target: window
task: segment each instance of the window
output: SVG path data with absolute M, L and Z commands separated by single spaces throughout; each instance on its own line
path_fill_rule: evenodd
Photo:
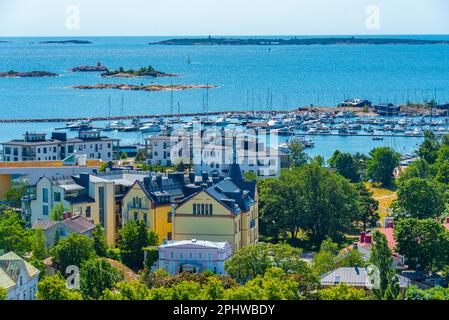
M 43 202 L 46 202 L 47 204 L 48 200 L 48 189 L 44 188 L 43 191 Z
M 172 223 L 172 212 L 168 212 L 167 217 L 167 223 Z
M 45 146 L 43 149 L 43 153 L 46 154 L 47 153 L 47 149 Z
M 147 215 L 145 212 L 144 217 L 144 221 L 146 225 L 147 223 Z
M 197 204 L 193 204 L 193 215 L 197 215 Z
M 213 205 L 211 204 L 209 204 L 209 215 L 213 215 Z
M 136 211 L 134 214 L 134 220 L 137 221 L 138 219 L 138 214 Z
M 56 202 L 60 202 L 61 200 L 61 193 L 59 192 L 54 192 L 54 201 Z
M 204 215 L 205 211 L 205 205 L 203 204 L 201 204 L 201 215 Z
M 86 218 L 90 218 L 91 216 L 91 206 L 87 206 L 85 216 L 86 214 Z
M 168 241 L 171 241 L 172 239 L 172 232 L 168 232 L 167 235 Z
M 43 208 L 43 214 L 44 216 L 48 216 L 49 212 L 49 210 L 48 206 L 44 205 Z
M 172 259 L 173 261 L 174 257 L 174 252 L 170 252 L 170 259 Z M 170 233 L 169 232 L 169 234 L 170 234 Z

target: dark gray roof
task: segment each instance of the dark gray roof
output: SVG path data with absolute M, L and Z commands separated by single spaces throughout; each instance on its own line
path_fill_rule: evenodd
M 71 197 L 66 197 L 64 200 L 72 204 L 89 203 L 94 203 L 95 201 L 93 198 L 87 195 L 81 195 L 77 196 Z

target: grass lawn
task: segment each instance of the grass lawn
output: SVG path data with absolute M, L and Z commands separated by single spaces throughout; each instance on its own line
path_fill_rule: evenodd
M 379 208 L 378 213 L 379 211 L 380 220 L 381 220 L 389 214 L 389 209 L 393 201 L 397 199 L 396 189 L 386 188 L 370 183 L 365 183 L 366 187 L 372 192 L 373 192 L 373 198 L 377 200 L 379 203 Z

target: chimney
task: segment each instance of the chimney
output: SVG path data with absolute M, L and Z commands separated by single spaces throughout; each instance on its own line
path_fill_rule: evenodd
M 156 179 L 158 187 L 162 187 L 162 174 L 157 174 Z
M 63 215 L 63 220 L 67 220 L 72 218 L 72 213 L 70 212 L 64 212 Z
M 366 236 L 366 232 L 361 232 L 360 235 L 360 243 L 365 243 Z
M 193 172 L 189 172 L 189 179 L 190 183 L 195 183 L 195 173 Z
M 372 236 L 370 235 L 365 235 L 365 243 L 370 244 L 372 243 Z

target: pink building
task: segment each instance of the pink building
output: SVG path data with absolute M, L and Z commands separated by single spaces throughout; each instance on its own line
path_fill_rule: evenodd
M 224 274 L 224 262 L 232 256 L 232 245 L 228 242 L 214 242 L 194 239 L 190 240 L 170 241 L 159 246 L 159 254 L 158 267 L 165 270 L 171 274 L 176 274 L 184 272 L 197 273 L 208 270 L 218 274 Z

